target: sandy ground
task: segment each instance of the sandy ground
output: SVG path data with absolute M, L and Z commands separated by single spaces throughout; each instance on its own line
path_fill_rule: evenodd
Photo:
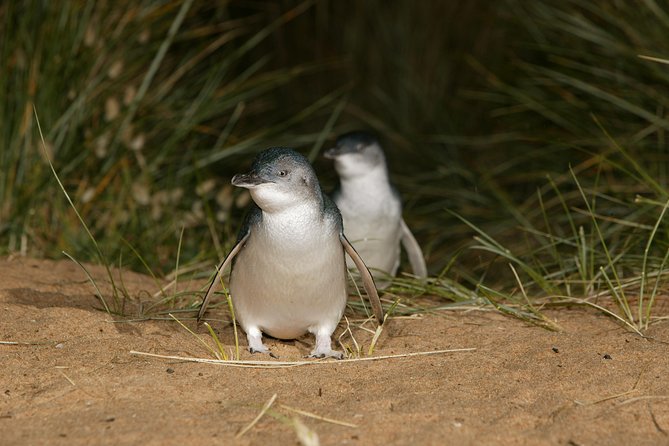
M 15 258 L 0 260 L 0 350 L 0 445 L 58 444 L 156 444 L 300 444 L 291 420 L 296 416 L 326 444 L 370 445 L 374 444 L 635 445 L 669 445 L 669 321 L 653 325 L 647 340 L 626 331 L 607 318 L 591 312 L 562 310 L 551 314 L 565 329 L 557 334 L 490 312 L 477 311 L 391 320 L 379 340 L 374 356 L 459 348 L 476 348 L 472 351 L 362 362 L 342 362 L 276 369 L 236 368 L 132 355 L 131 350 L 178 356 L 212 357 L 189 332 L 169 320 L 115 324 L 107 314 L 93 308 L 99 305 L 81 270 L 72 263 Z M 269 340 L 268 344 L 283 361 L 302 360 L 314 341 L 308 337 L 295 343 Z M 127 272 L 124 284 L 134 293 L 154 289 L 153 280 Z M 234 437 L 253 420 L 273 394 L 278 396 L 267 414 L 238 440 Z M 229 325 L 212 321 L 224 344 L 233 345 L 233 332 Z M 286 406 L 355 425 L 350 427 L 295 414 Z M 355 339 L 367 348 L 371 335 L 354 328 Z M 225 310 L 220 306 L 211 317 L 225 318 Z M 244 353 L 241 359 L 270 359 Z

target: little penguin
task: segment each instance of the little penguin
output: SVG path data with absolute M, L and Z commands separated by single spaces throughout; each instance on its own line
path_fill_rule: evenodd
M 422 251 L 414 236 L 402 218 L 402 206 L 399 194 L 390 182 L 384 153 L 376 137 L 367 131 L 355 131 L 338 136 L 334 148 L 327 150 L 323 156 L 334 160 L 334 166 L 340 178 L 339 187 L 333 192 L 333 198 L 342 215 L 346 235 L 374 275 L 377 285 L 384 287 L 390 284 L 388 278 L 396 275 L 400 262 L 400 243 L 404 246 L 415 277 L 423 278 L 427 277 L 427 269 Z
M 198 322 L 202 317 L 226 266 L 232 264 L 229 289 L 237 320 L 247 336 L 249 352 L 271 353 L 261 340 L 263 333 L 279 339 L 295 339 L 308 332 L 315 336 L 315 347 L 311 352 L 311 357 L 326 357 L 343 358 L 343 353 L 331 349 L 331 338 L 344 312 L 348 295 L 345 253 L 349 255 L 359 270 L 374 313 L 379 323 L 383 323 L 384 314 L 372 276 L 356 251 L 344 235 L 341 215 L 335 204 L 323 193 L 314 170 L 306 158 L 292 149 L 277 147 L 262 151 L 255 159 L 248 173 L 235 175 L 230 182 L 235 186 L 248 189 L 254 202 L 244 221 L 235 245 L 220 265 L 214 280 L 210 285 L 198 314 Z

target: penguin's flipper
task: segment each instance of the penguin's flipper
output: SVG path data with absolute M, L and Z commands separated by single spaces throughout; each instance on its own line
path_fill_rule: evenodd
M 414 275 L 420 278 L 427 278 L 427 269 L 423 254 L 419 244 L 402 218 L 401 223 L 401 242 L 407 253 Z
M 370 301 L 374 314 L 380 325 L 384 323 L 384 313 L 376 287 L 372 276 L 362 259 L 343 233 L 339 233 L 340 240 L 346 252 L 354 262 L 359 272 L 362 279 L 363 285 Z
M 228 254 L 217 269 L 217 273 L 214 279 L 211 283 L 204 298 L 197 317 L 198 323 L 202 318 L 206 310 L 209 301 L 214 293 L 216 284 L 218 284 L 225 270 L 242 248 L 249 237 L 251 231 L 249 230 L 237 243 Z

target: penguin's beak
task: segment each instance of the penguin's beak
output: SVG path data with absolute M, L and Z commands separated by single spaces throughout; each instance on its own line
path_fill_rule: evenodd
M 334 159 L 340 154 L 340 150 L 338 147 L 334 147 L 325 151 L 323 155 L 326 159 Z
M 271 182 L 271 181 L 261 178 L 258 174 L 251 172 L 253 173 L 239 174 L 235 175 L 231 180 L 231 184 L 238 187 L 242 187 L 247 188 Z

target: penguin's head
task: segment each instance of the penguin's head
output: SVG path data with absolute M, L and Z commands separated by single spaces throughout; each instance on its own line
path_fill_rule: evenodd
M 322 200 L 321 192 L 317 177 L 309 161 L 302 155 L 290 148 L 276 147 L 267 149 L 257 155 L 248 173 L 238 174 L 233 177 L 231 183 L 235 186 L 247 188 L 256 204 L 264 211 L 270 212 L 284 210 L 296 205 L 304 204 L 308 200 Z
M 335 167 L 340 177 L 347 178 L 364 175 L 373 169 L 378 167 L 385 168 L 385 157 L 382 149 L 376 137 L 371 133 L 364 131 L 354 131 L 339 136 L 336 141 L 335 147 L 328 150 L 324 153 L 325 157 L 334 160 Z

